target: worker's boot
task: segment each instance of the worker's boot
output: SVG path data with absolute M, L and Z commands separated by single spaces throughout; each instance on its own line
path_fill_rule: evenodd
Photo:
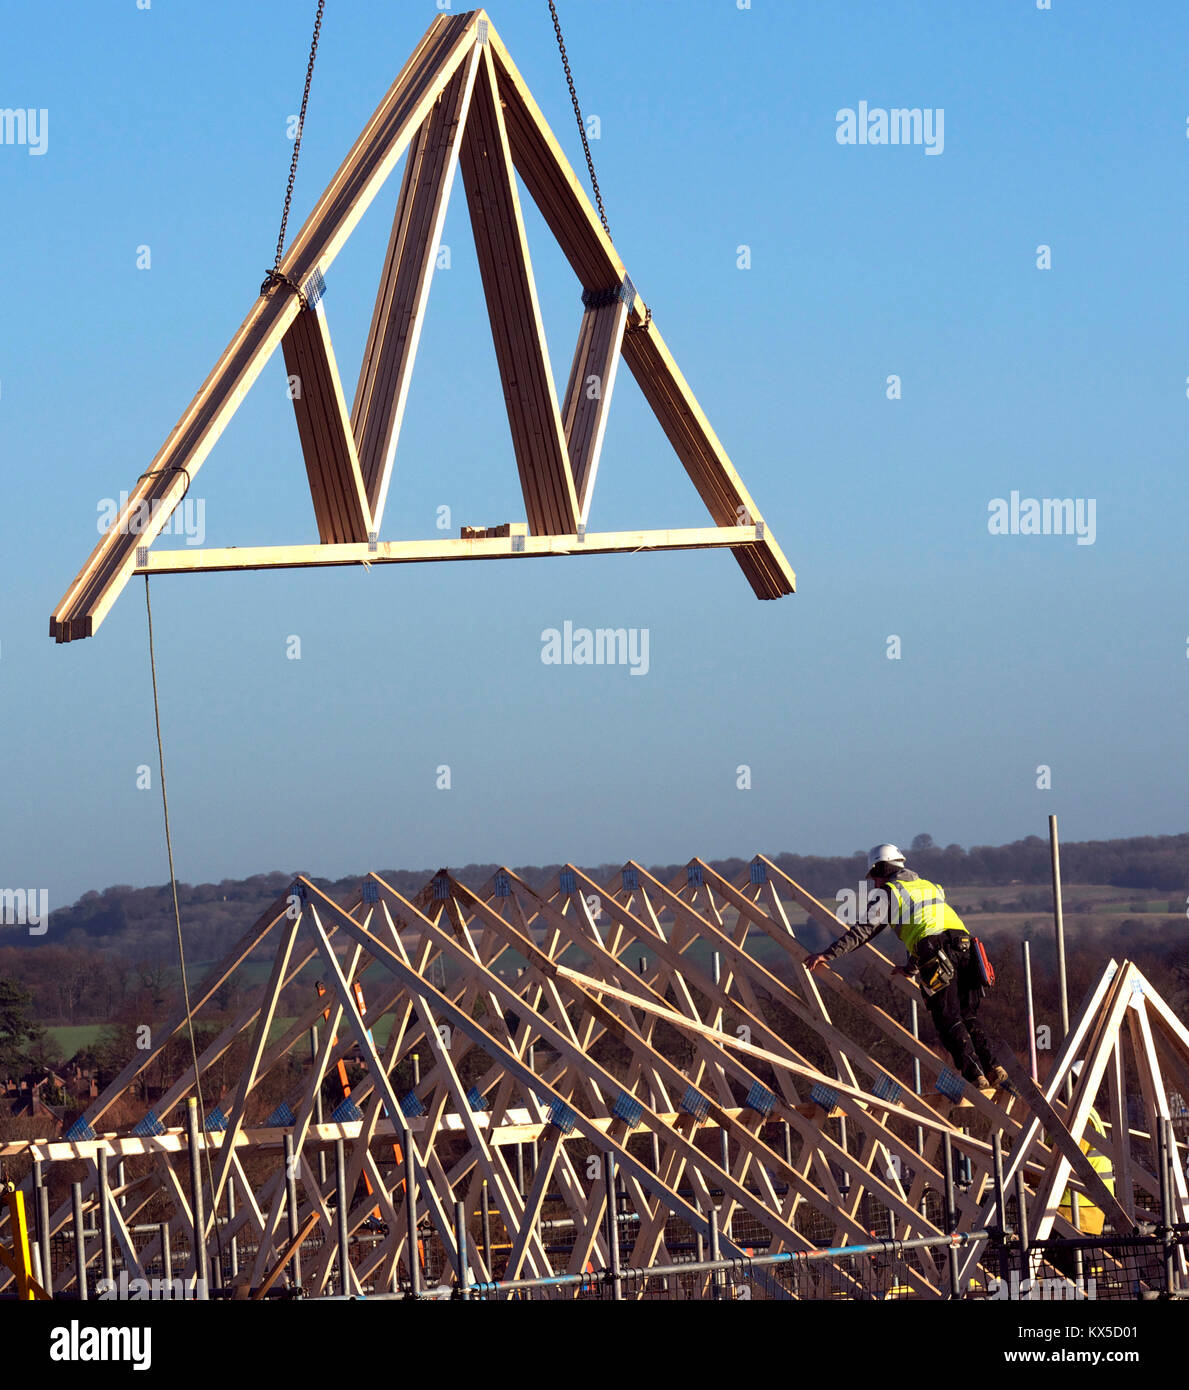
M 1000 1087 L 1005 1087 L 1009 1080 L 1008 1074 L 1002 1066 L 997 1064 L 993 1066 L 988 1074 L 988 1078 L 991 1083 Z
M 966 1081 L 971 1085 L 980 1090 L 985 1090 L 989 1089 L 991 1084 L 987 1077 L 981 1071 L 978 1066 L 973 1066 L 966 1069 L 963 1074 Z

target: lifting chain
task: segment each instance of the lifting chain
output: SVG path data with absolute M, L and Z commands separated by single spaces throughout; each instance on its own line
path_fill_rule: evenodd
M 305 301 L 300 288 L 291 278 L 281 272 L 281 268 L 288 219 L 294 187 L 307 108 L 323 15 L 325 0 L 318 0 L 317 10 L 307 68 L 303 93 L 278 238 L 274 264 L 267 272 L 261 290 L 263 295 L 273 283 L 285 283 L 295 290 L 305 306 Z
M 556 8 L 553 0 L 548 1 L 560 54 L 570 93 L 600 219 L 605 232 L 610 239 L 609 227 L 595 171 L 580 105 L 577 96 Z

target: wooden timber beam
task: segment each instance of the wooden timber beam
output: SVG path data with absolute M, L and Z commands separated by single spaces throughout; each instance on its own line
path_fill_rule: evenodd
M 627 288 L 613 297 L 584 291 L 585 308 L 562 410 L 566 439 L 578 500 L 580 522 L 585 525 L 588 518 L 628 311 L 625 295 L 634 292 Z
M 287 1265 L 309 1237 L 322 1218 L 319 1210 L 315 1209 L 310 1211 L 295 1235 L 289 1239 L 284 1248 L 266 1275 L 263 1282 L 250 1296 L 251 1301 L 264 1299 Z
M 490 51 L 484 50 L 462 143 L 461 164 L 471 221 L 530 530 L 533 535 L 561 534 L 577 530 L 579 511 L 557 397 L 549 361 L 509 146 Z
M 286 333 L 302 307 L 295 293 L 273 286 L 257 300 L 214 368 L 51 616 L 50 636 L 62 643 L 93 635 L 133 573 L 138 548 L 149 545 L 165 524 L 243 398 Z M 439 16 L 430 26 L 310 214 L 282 263 L 281 272 L 299 285 L 307 284 L 316 269 L 324 274 L 475 42 L 479 13 L 456 16 Z M 131 524 L 148 510 L 147 525 Z
M 467 118 L 481 47 L 477 43 L 465 65 L 459 67 L 410 147 L 352 410 L 352 422 L 375 530 L 380 529 L 400 430 L 459 151 L 459 134 Z
M 625 334 L 623 356 L 713 519 L 720 525 L 748 524 L 765 527 L 759 512 L 664 342 L 654 322 Z M 770 600 L 794 592 L 796 579 L 779 546 L 764 528 L 765 540 L 762 546 L 734 553 L 757 597 Z
M 762 545 L 754 527 L 710 527 L 628 532 L 587 533 L 582 539 L 569 535 L 411 541 L 358 544 L 239 547 L 193 550 L 182 548 L 148 552 L 135 574 L 165 574 L 396 563 L 415 563 L 569 555 L 632 554 L 642 552 L 726 548 L 738 550 Z
M 561 965 L 554 965 L 555 972 L 585 989 L 618 999 L 666 1021 L 673 1026 L 712 1040 L 717 1044 L 756 1058 L 773 1067 L 778 1067 L 831 1090 L 851 1097 L 877 1110 L 937 1131 L 954 1133 L 954 1126 L 944 1119 L 902 1107 L 845 1082 L 828 1076 L 815 1067 L 797 1062 L 712 1027 L 697 1022 L 666 1005 L 661 1005 Z M 962 1136 L 966 1147 L 989 1152 L 989 1144 Z
M 284 337 L 282 346 L 320 538 L 323 543 L 367 542 L 373 524 L 340 380 L 321 303 L 299 312 Z

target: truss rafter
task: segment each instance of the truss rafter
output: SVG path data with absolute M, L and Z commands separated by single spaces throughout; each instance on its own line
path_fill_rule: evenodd
M 274 951 L 270 975 L 200 1055 L 213 1186 L 203 1192 L 209 1259 L 237 1240 L 244 1279 L 258 1288 L 291 1246 L 291 1231 L 335 1228 L 336 1179 L 321 1159 L 339 1139 L 345 1147 L 346 1226 L 356 1243 L 349 1287 L 390 1287 L 418 1266 L 448 1273 L 462 1262 L 475 1280 L 577 1273 L 608 1258 L 607 1196 L 599 1166 L 614 1159 L 628 1221 L 620 1230 L 625 1265 L 673 1260 L 707 1238 L 716 1208 L 727 1255 L 863 1243 L 874 1229 L 906 1238 L 939 1234 L 944 1141 L 970 1168 L 957 1196 L 958 1229 L 977 1232 L 997 1222 L 991 1135 L 1002 1138 L 1008 1191 L 1021 1173 L 1029 1189 L 1035 1239 L 1074 1230 L 1059 1206 L 1067 1189 L 1101 1208 L 1113 1229 L 1126 1233 L 1160 1195 L 1153 1136 L 1168 1113 L 1167 1085 L 1189 1089 L 1189 1033 L 1131 962 L 1112 963 L 1086 1000 L 1043 1088 L 1014 1066 L 1021 1095 L 988 1097 L 965 1086 L 933 1049 L 831 972 L 810 978 L 790 912 L 797 906 L 840 926 L 827 908 L 761 856 L 734 882 L 696 858 L 668 884 L 633 862 L 606 884 L 569 865 L 538 891 L 505 868 L 474 889 L 443 870 L 411 899 L 374 874 L 340 903 L 300 876 L 193 992 L 201 1022 L 223 985 L 262 951 Z M 130 1063 L 66 1138 L 0 1146 L 0 1156 L 26 1151 L 46 1163 L 86 1160 L 85 1206 L 106 1212 L 122 1263 L 146 1271 L 161 1254 L 161 1235 L 140 1223 L 151 1202 L 167 1203 L 170 1234 L 187 1240 L 192 1222 L 181 1109 L 196 1090 L 192 1067 L 145 1103 L 140 1082 L 181 1025 L 176 1018 L 154 1030 L 154 1048 Z M 1104 1090 L 1116 1192 L 1106 1192 L 1082 1149 L 1091 1110 Z M 947 1261 L 923 1252 L 903 1276 L 917 1297 L 943 1297 L 950 1287 Z M 883 1035 L 877 1059 L 836 1026 L 827 1001 L 843 998 Z M 329 1235 L 301 1267 L 310 1292 L 339 1288 L 338 1245 Z M 326 1080 L 350 1057 L 364 1070 L 343 1107 L 327 1120 L 318 1106 Z M 405 1155 L 412 1156 L 423 1223 L 412 1242 L 405 1217 Z M 1138 1073 L 1148 1130 L 1129 1128 L 1124 1076 Z M 282 1019 L 314 960 L 327 988 Z M 484 1192 L 501 1238 L 489 1255 L 474 1225 Z M 977 1242 L 960 1259 L 962 1287 L 983 1277 Z M 238 1044 L 239 1072 L 220 1094 L 214 1071 Z M 1178 1161 L 1171 1197 L 1181 1220 L 1189 1216 L 1189 1197 Z M 464 1254 L 455 1243 L 454 1202 L 473 1218 Z M 831 1274 L 856 1297 L 866 1292 L 841 1261 Z M 891 963 L 868 944 L 871 967 L 891 980 Z M 1075 1058 L 1085 1059 L 1068 1105 L 1064 1085 Z M 68 1201 L 50 1216 L 54 1233 L 71 1225 Z M 916 1062 L 928 1088 L 919 1096 L 907 1080 Z M 133 1103 L 144 1118 L 112 1129 Z M 295 1173 L 282 1169 L 286 1141 L 293 1146 Z M 101 1258 L 98 1239 L 85 1247 L 88 1266 Z M 129 1169 L 121 1187 L 111 1182 L 116 1163 Z
M 794 574 L 686 382 L 556 140 L 484 11 L 435 19 L 357 140 L 238 331 L 51 616 L 49 634 L 61 643 L 93 635 L 132 574 L 420 560 L 730 547 L 758 598 L 773 599 L 794 592 Z M 381 553 L 379 538 L 452 181 L 460 165 L 527 520 L 496 527 L 465 528 L 459 541 L 389 543 Z M 191 486 L 200 467 L 278 345 L 282 348 L 320 544 L 153 553 L 150 548 Z M 711 516 L 709 527 L 585 535 L 620 357 L 627 364 Z M 324 275 L 404 155 L 408 154 L 352 407 L 348 413 L 323 301 Z M 545 339 L 518 188 L 520 178 L 580 281 L 583 310 L 566 390 L 559 400 Z M 502 542 L 473 548 L 471 540 Z

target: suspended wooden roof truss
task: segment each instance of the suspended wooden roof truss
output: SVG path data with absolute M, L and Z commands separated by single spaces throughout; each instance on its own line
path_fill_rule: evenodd
M 282 261 L 280 280 L 269 280 L 236 334 L 51 616 L 50 635 L 61 643 L 92 635 L 133 574 L 587 554 L 730 547 L 758 598 L 773 599 L 794 592 L 794 574 L 687 384 L 554 136 L 484 11 L 435 18 L 317 203 Z M 526 521 L 445 540 L 385 542 L 378 540 L 451 186 L 460 165 L 524 501 Z M 150 549 L 239 405 L 278 346 L 301 388 L 293 403 L 318 532 L 319 544 L 157 552 Z M 711 515 L 711 525 L 696 528 L 595 533 L 586 530 L 618 365 L 624 359 Z M 408 153 L 358 382 L 350 410 L 333 351 L 324 302 L 325 273 L 404 154 Z M 517 187 L 518 174 L 581 283 L 583 310 L 568 380 L 560 398 L 550 365 Z

